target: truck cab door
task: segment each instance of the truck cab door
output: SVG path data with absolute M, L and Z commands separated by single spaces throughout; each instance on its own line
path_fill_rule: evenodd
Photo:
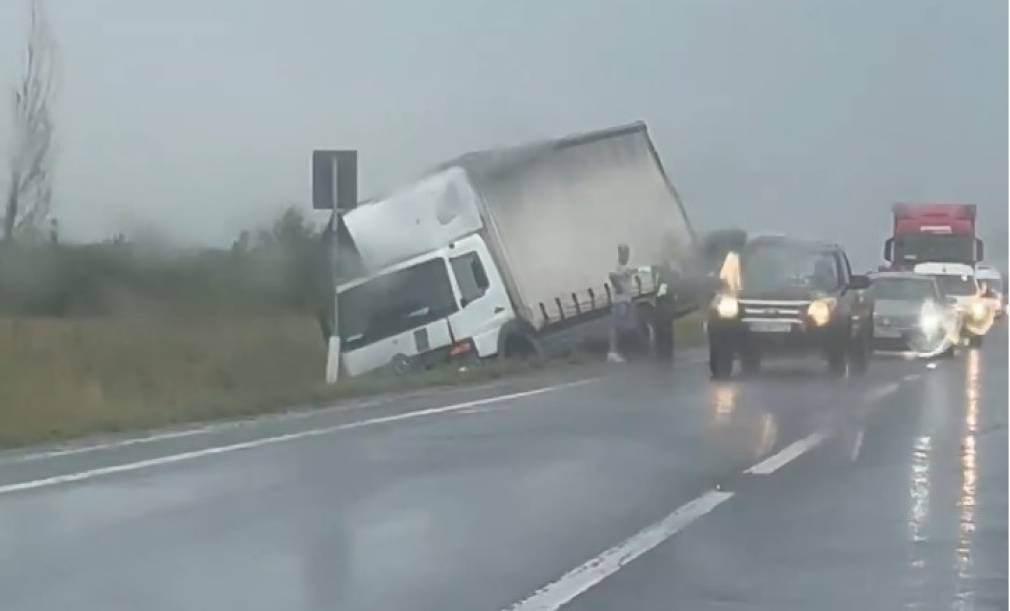
M 516 317 L 502 278 L 484 241 L 478 236 L 472 236 L 456 243 L 450 258 L 450 265 L 459 300 L 459 310 L 449 317 L 449 326 L 456 343 L 471 339 L 480 357 L 494 356 L 498 350 L 498 337 L 501 327 Z

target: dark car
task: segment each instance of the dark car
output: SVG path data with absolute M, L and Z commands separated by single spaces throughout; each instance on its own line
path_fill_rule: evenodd
M 778 354 L 818 354 L 826 358 L 831 370 L 840 375 L 865 372 L 870 356 L 873 333 L 873 300 L 866 291 L 870 284 L 868 276 L 852 274 L 850 264 L 842 247 L 832 244 L 774 236 L 749 240 L 737 255 L 738 260 L 734 262 L 731 254 L 723 271 L 724 290 L 715 297 L 710 308 L 707 326 L 710 351 L 710 366 L 713 377 L 722 378 L 732 375 L 735 361 L 740 360 L 744 372 L 758 372 L 765 357 Z

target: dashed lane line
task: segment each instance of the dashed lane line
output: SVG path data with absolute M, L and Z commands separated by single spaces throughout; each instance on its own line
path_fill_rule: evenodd
M 619 570 L 643 554 L 658 546 L 694 521 L 733 497 L 733 492 L 710 490 L 699 497 L 679 507 L 658 522 L 651 525 L 617 545 L 610 548 L 565 574 L 557 580 L 542 587 L 526 598 L 508 607 L 508 611 L 555 611 Z

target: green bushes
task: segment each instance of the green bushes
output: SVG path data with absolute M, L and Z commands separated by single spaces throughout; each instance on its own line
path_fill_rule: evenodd
M 230 250 L 211 249 L 183 252 L 167 252 L 123 241 L 75 246 L 44 244 L 6 244 L 0 247 L 0 314 L 11 316 L 46 316 L 59 317 L 106 316 L 148 310 L 214 313 L 314 312 L 328 289 L 319 237 L 296 210 L 290 208 L 269 231 L 261 231 L 254 242 L 245 231 Z

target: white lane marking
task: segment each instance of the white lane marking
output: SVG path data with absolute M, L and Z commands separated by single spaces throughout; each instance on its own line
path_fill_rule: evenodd
M 907 382 L 908 381 L 913 381 L 917 380 L 921 377 L 921 373 L 912 373 L 904 376 L 903 376 L 902 380 Z
M 391 398 L 385 398 L 356 402 L 349 404 L 319 408 L 309 408 L 304 406 L 292 407 L 290 411 L 264 415 L 228 422 L 215 423 L 186 429 L 153 434 L 107 442 L 74 447 L 70 447 L 0 458 L 0 463 L 20 463 L 82 454 L 195 436 L 217 433 L 268 422 L 282 422 L 301 419 L 333 412 L 350 412 L 392 402 Z
M 787 446 L 778 452 L 745 470 L 744 474 L 761 475 L 767 475 L 772 473 L 808 451 L 816 447 L 825 440 L 826 436 L 821 432 L 815 432 Z
M 0 495 L 81 481 L 221 454 L 245 450 L 297 440 L 326 435 L 348 430 L 381 424 L 403 421 L 428 416 L 456 412 L 477 406 L 526 398 L 546 393 L 582 385 L 597 380 L 593 378 L 574 382 L 443 406 L 347 423 L 257 439 L 228 445 L 212 447 L 122 464 L 4 485 L 0 485 Z
M 877 388 L 872 389 L 865 394 L 865 399 L 869 402 L 875 402 L 880 400 L 895 392 L 899 389 L 899 383 L 892 382 Z
M 176 439 L 217 433 L 265 423 L 284 422 L 337 413 L 348 413 L 427 394 L 424 390 L 401 394 L 385 395 L 377 398 L 352 400 L 334 405 L 319 407 L 304 405 L 292 406 L 283 411 L 255 416 L 232 421 L 215 423 L 178 430 L 156 433 L 101 443 L 60 448 L 38 452 L 22 454 L 0 455 L 0 464 L 21 463 L 115 449 Z M 491 383 L 451 389 L 451 392 L 468 390 L 473 391 L 486 390 L 495 386 L 495 383 Z
M 536 591 L 528 597 L 508 607 L 508 611 L 555 611 L 589 589 L 672 536 L 700 517 L 708 513 L 733 496 L 732 492 L 710 490 L 701 496 L 679 507 L 660 521 L 645 528 L 616 546 L 612 547 Z
M 859 456 L 860 451 L 863 443 L 864 435 L 864 430 L 860 429 L 857 435 L 854 445 L 853 449 L 850 456 L 851 462 L 856 462 Z

